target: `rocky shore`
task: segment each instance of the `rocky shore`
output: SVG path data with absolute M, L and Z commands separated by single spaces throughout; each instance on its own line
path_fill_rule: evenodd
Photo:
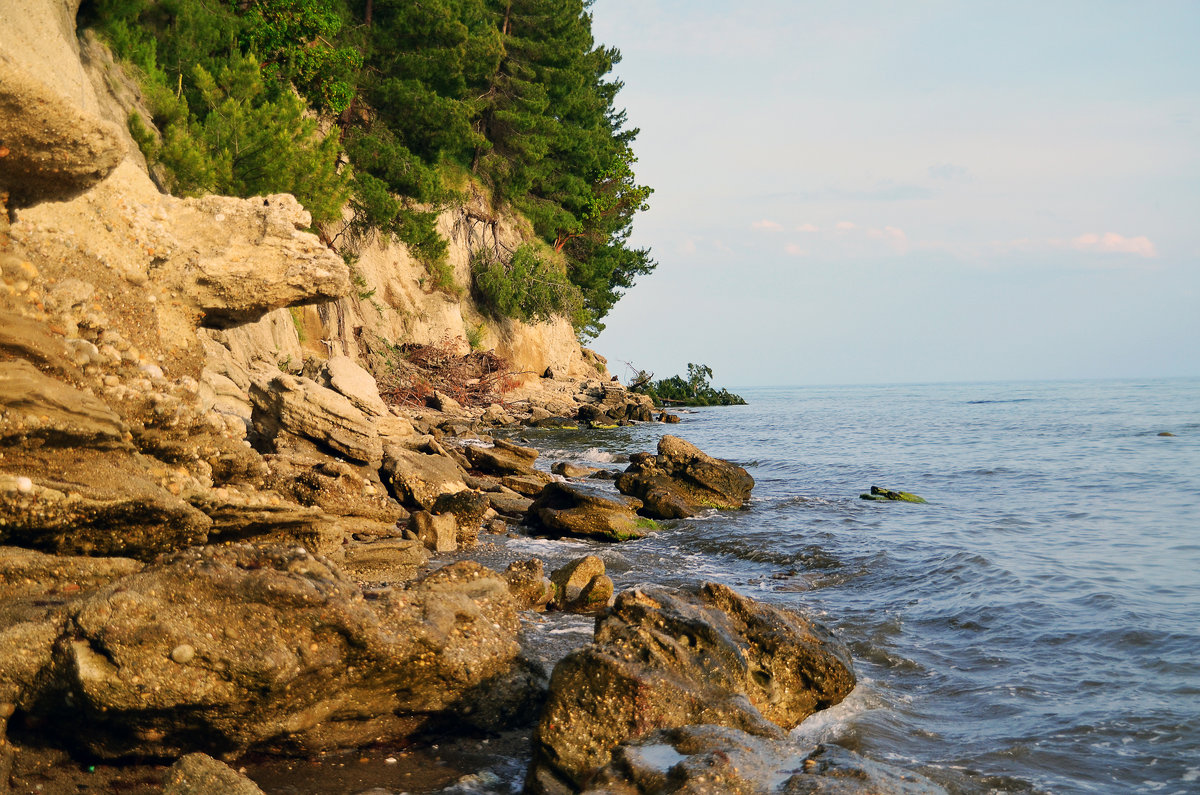
M 74 37 L 74 0 L 39 0 L 19 15 L 0 13 L 0 712 L 0 792 L 254 793 L 261 789 L 236 769 L 255 771 L 270 791 L 283 791 L 281 766 L 306 765 L 309 792 L 426 792 L 450 783 L 429 773 L 424 748 L 496 738 L 532 755 L 525 785 L 529 792 L 931 792 L 933 785 L 837 749 L 795 746 L 786 731 L 846 697 L 856 682 L 848 649 L 819 624 L 708 582 L 683 591 L 648 585 L 617 593 L 599 558 L 587 555 L 551 572 L 535 558 L 495 571 L 469 559 L 480 539 L 514 534 L 620 543 L 655 531 L 656 521 L 743 506 L 754 485 L 748 473 L 671 435 L 616 474 L 558 463 L 548 472 L 536 450 L 513 440 L 520 427 L 600 427 L 661 419 L 647 398 L 628 392 L 608 375 L 603 358 L 573 346 L 556 355 L 544 329 L 508 328 L 502 344 L 531 365 L 493 405 L 470 408 L 434 389 L 420 406 L 399 407 L 380 395 L 381 364 L 355 324 L 352 276 L 345 262 L 307 230 L 311 219 L 292 197 L 174 199 L 155 191 L 119 125 L 121 84 L 94 40 Z M 548 668 L 523 642 L 522 618 L 543 610 L 596 615 L 594 638 Z M 338 778 L 346 759 L 383 760 L 375 784 L 361 787 Z M 296 346 L 315 307 L 325 354 Z M 45 65 L 80 62 L 82 79 Z

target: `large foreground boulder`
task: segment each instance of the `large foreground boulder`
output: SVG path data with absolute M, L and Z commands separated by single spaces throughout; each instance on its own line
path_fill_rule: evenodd
M 383 444 L 374 425 L 347 397 L 312 380 L 283 373 L 260 371 L 254 376 L 249 393 L 254 406 L 253 422 L 259 436 L 268 442 L 276 442 L 281 434 L 287 433 L 314 442 L 323 450 L 342 455 L 354 461 L 378 467 L 383 459 Z
M 642 514 L 658 519 L 686 518 L 706 508 L 730 509 L 742 507 L 750 495 L 755 480 L 744 469 L 724 460 L 713 458 L 679 437 L 666 435 L 659 440 L 657 457 L 643 452 L 631 456 L 630 466 L 616 480 L 617 490 L 643 500 Z
M 600 771 L 585 790 L 585 795 L 655 795 L 671 793 L 739 793 L 767 795 L 945 795 L 945 790 L 922 776 L 889 765 L 881 764 L 836 746 L 819 745 L 814 748 L 788 741 L 753 736 L 724 726 L 700 725 L 659 731 L 617 747 L 612 762 Z
M 95 756 L 167 758 L 198 750 L 221 754 L 254 748 L 279 752 L 305 752 L 394 740 L 412 733 L 432 719 L 445 718 L 494 728 L 529 709 L 531 672 L 518 654 L 516 609 L 504 578 L 474 563 L 456 563 L 372 601 L 328 562 L 299 549 L 234 546 L 187 550 L 115 582 L 70 605 L 68 629 L 54 644 L 52 664 L 39 676 L 40 692 L 24 724 Z
M 595 486 L 576 483 L 553 482 L 546 485 L 529 508 L 529 514 L 546 533 L 555 536 L 575 536 L 607 541 L 622 541 L 644 537 L 648 523 L 639 519 L 635 512 L 642 505 L 638 500 L 614 495 Z
M 554 669 L 547 703 L 534 736 L 534 762 L 529 783 L 534 792 L 559 792 L 583 787 L 596 770 L 610 763 L 614 747 L 657 729 L 707 723 L 730 727 L 758 736 L 777 739 L 814 712 L 840 702 L 854 688 L 855 680 L 848 649 L 822 626 L 790 612 L 753 601 L 720 584 L 707 583 L 690 593 L 653 585 L 622 591 L 610 613 L 597 622 L 594 643 L 566 656 Z

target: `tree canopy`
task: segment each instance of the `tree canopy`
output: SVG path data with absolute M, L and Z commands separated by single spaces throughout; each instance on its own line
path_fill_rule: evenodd
M 621 293 L 656 266 L 648 251 L 628 245 L 635 213 L 645 208 L 652 189 L 637 183 L 632 145 L 637 134 L 615 102 L 622 83 L 609 77 L 621 54 L 593 41 L 589 0 L 194 0 L 88 0 L 83 10 L 121 55 L 142 68 L 157 135 L 143 120 L 130 120 L 136 136 L 171 188 L 182 193 L 292 191 L 311 209 L 317 221 L 332 221 L 348 198 L 355 233 L 377 232 L 402 239 L 431 267 L 445 258 L 446 245 L 434 229 L 437 212 L 459 200 L 463 173 L 486 185 L 496 209 L 510 207 L 525 215 L 550 255 L 535 265 L 524 250 L 515 262 L 489 262 L 475 270 L 488 282 L 477 297 L 510 295 L 497 279 L 531 273 L 557 269 L 577 300 L 562 301 L 583 336 L 595 334 Z M 319 135 L 304 106 L 333 123 L 330 134 Z

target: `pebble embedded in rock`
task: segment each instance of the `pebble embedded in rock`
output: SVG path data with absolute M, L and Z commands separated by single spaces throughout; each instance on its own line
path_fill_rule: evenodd
M 194 647 L 189 644 L 180 644 L 173 649 L 170 654 L 171 659 L 178 664 L 185 664 L 194 659 L 196 653 Z

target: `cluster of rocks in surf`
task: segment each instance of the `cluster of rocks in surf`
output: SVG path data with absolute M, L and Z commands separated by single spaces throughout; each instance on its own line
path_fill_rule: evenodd
M 599 557 L 586 555 L 548 573 L 540 560 L 517 561 L 502 573 L 451 555 L 475 547 L 481 533 L 527 532 L 613 541 L 639 538 L 665 520 L 744 505 L 754 483 L 746 472 L 669 435 L 616 477 L 617 495 L 564 463 L 557 476 L 538 468 L 536 449 L 487 435 L 494 426 L 600 427 L 657 419 L 649 400 L 599 378 L 581 381 L 524 404 L 468 410 L 435 393 L 427 410 L 403 413 L 383 402 L 371 374 L 350 357 L 332 356 L 294 372 L 237 354 L 236 330 L 275 309 L 332 298 L 351 290 L 347 266 L 306 230 L 311 220 L 291 196 L 178 200 L 162 213 L 129 209 L 149 271 L 83 257 L 51 227 L 9 222 L 9 210 L 81 196 L 101 235 L 122 236 L 87 193 L 124 160 L 113 126 L 82 112 L 13 63 L 0 58 L 0 191 L 8 196 L 0 216 L 0 472 L 0 793 L 20 784 L 46 747 L 99 762 L 175 761 L 161 783 L 166 793 L 258 790 L 222 762 L 250 752 L 291 756 L 404 741 L 448 725 L 486 731 L 536 725 L 529 791 L 694 792 L 708 781 L 757 792 L 779 777 L 752 772 L 796 767 L 783 792 L 814 791 L 792 781 L 870 764 L 788 744 L 785 730 L 848 695 L 855 681 L 847 648 L 818 624 L 711 583 L 686 591 L 644 585 L 618 594 Z M 549 609 L 598 615 L 594 639 L 547 672 L 521 647 L 520 611 Z M 671 748 L 673 764 L 663 767 L 655 748 Z

